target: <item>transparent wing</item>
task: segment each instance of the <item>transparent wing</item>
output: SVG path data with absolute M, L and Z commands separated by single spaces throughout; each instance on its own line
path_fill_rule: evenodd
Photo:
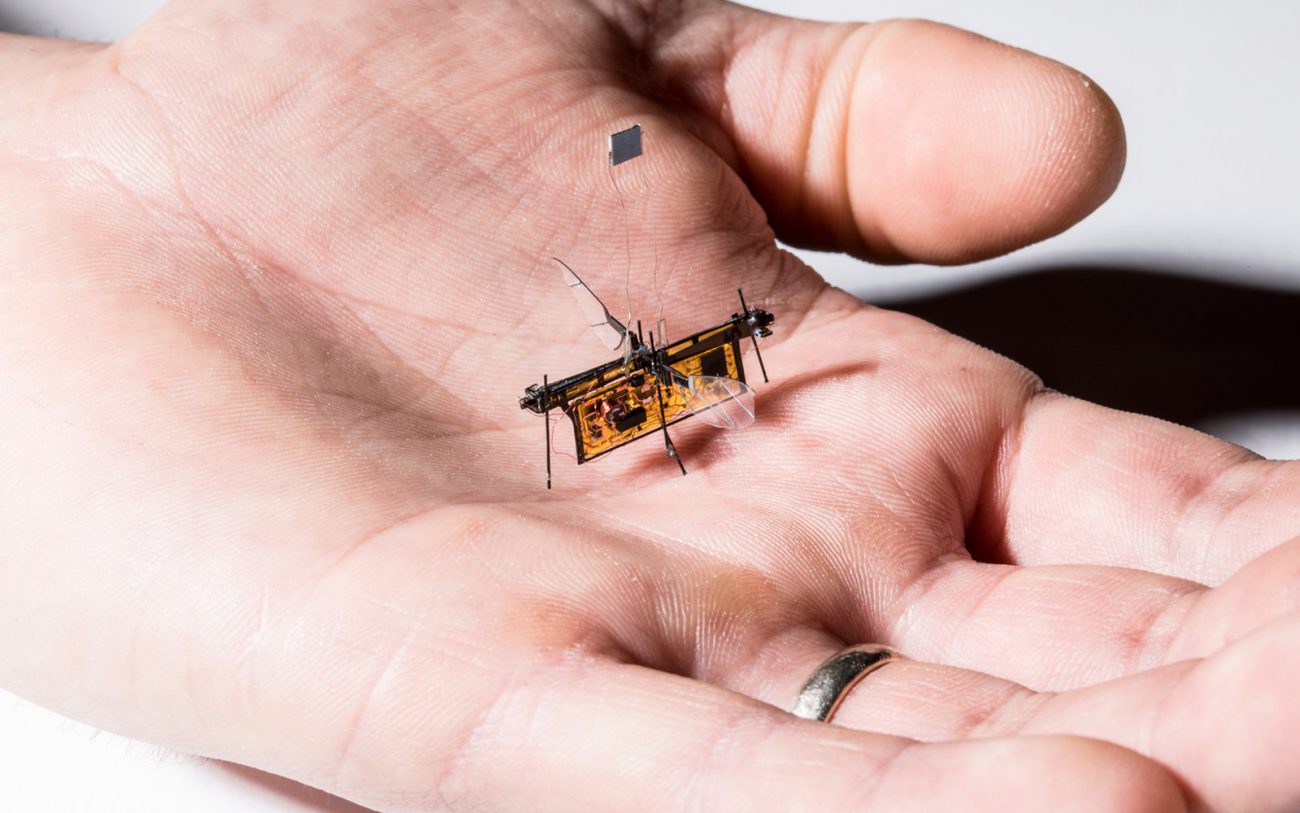
M 561 259 L 553 258 L 561 266 L 564 282 L 573 293 L 589 326 L 608 349 L 614 350 L 622 345 L 628 333 L 627 328 L 613 316 L 599 299 L 583 281 Z
M 754 391 L 743 382 L 728 377 L 704 376 L 690 376 L 686 386 L 681 388 L 685 394 L 688 406 L 693 413 L 712 426 L 725 429 L 743 428 L 753 423 L 756 417 Z

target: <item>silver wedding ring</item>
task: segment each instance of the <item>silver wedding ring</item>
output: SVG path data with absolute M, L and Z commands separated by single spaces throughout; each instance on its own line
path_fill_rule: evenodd
M 866 676 L 899 656 L 891 649 L 882 645 L 862 644 L 844 649 L 824 661 L 812 674 L 803 687 L 791 711 L 795 715 L 805 719 L 829 722 L 850 690 Z

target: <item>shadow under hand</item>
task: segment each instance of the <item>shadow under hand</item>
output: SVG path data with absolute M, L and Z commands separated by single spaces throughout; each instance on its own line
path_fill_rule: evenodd
M 1040 375 L 1048 387 L 1112 407 L 1148 414 L 1191 426 L 1227 412 L 1300 408 L 1300 294 L 1129 268 L 1062 267 L 1004 278 L 954 292 L 888 303 L 891 307 L 917 316 L 1014 359 Z

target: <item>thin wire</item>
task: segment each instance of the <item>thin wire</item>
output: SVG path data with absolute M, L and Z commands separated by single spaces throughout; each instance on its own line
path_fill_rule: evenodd
M 552 452 L 572 460 L 577 460 L 576 455 L 555 447 L 555 436 L 554 432 L 555 428 L 563 419 L 563 415 L 559 415 L 554 422 L 547 418 L 548 430 L 548 441 L 550 444 Z
M 659 305 L 658 309 L 656 327 L 663 331 L 665 305 L 663 291 L 659 283 L 657 274 L 659 262 L 659 256 L 657 234 L 657 219 L 654 205 L 652 188 L 646 177 L 646 173 L 639 163 L 637 173 L 644 196 L 651 224 L 653 260 L 652 269 L 652 284 Z M 607 164 L 607 171 L 619 201 L 625 235 L 626 268 L 625 279 L 625 296 L 627 303 L 627 325 L 631 330 L 633 309 L 630 287 L 632 264 L 630 225 L 626 203 L 621 188 L 613 171 L 612 157 Z M 625 333 L 625 357 L 631 353 L 631 343 Z
M 630 228 L 626 205 L 620 187 L 614 174 L 612 162 L 607 164 L 607 171 L 619 201 L 625 235 L 626 263 L 625 286 L 625 294 L 627 302 L 627 320 L 625 325 L 630 326 L 632 322 L 632 301 L 630 291 L 630 281 L 632 266 L 632 256 L 631 251 Z M 627 333 L 624 337 L 625 346 L 625 356 L 630 354 L 631 348 Z
M 659 259 L 655 210 L 653 203 L 653 193 L 651 185 L 646 181 L 644 172 L 639 172 L 646 197 L 646 206 L 649 212 L 652 230 L 652 238 L 653 258 L 652 273 L 653 285 L 658 299 L 659 307 L 657 318 L 657 326 L 661 332 L 661 340 L 666 340 L 662 333 L 664 326 L 664 319 L 663 315 L 665 307 L 663 293 L 658 281 L 657 274 Z

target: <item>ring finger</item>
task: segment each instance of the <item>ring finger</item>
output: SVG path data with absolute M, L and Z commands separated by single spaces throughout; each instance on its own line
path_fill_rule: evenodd
M 1300 797 L 1300 783 L 1294 775 L 1288 722 L 1300 711 L 1300 699 L 1281 685 L 1300 665 L 1300 614 L 1293 614 L 1265 626 L 1209 658 L 1184 661 L 1101 684 L 1060 693 L 1040 692 L 983 673 L 899 657 L 891 660 L 845 691 L 833 722 L 840 726 L 926 741 L 1051 734 L 1093 737 L 1131 748 L 1168 766 L 1211 809 L 1289 809 Z M 821 663 L 844 647 L 822 631 L 809 629 L 775 638 L 750 669 L 738 674 L 733 688 L 789 710 L 805 682 Z M 1243 696 L 1259 702 L 1241 704 Z

